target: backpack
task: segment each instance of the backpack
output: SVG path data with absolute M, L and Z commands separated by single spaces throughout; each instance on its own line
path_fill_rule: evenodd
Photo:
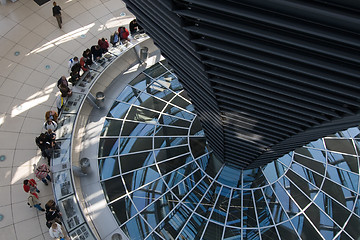
M 33 197 L 34 196 L 30 195 L 27 200 L 27 206 L 28 204 L 31 209 L 33 207 L 31 203 L 29 202 L 33 202 Z M 31 199 L 30 200 L 30 198 L 31 198 Z
M 114 34 L 115 36 L 114 32 L 110 37 L 110 43 L 113 44 L 114 44 Z

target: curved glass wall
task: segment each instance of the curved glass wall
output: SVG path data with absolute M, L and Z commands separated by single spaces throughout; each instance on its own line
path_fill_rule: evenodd
M 359 128 L 353 128 L 313 142 L 286 155 L 279 159 L 260 168 L 239 171 L 223 164 L 215 158 L 207 146 L 201 126 L 192 106 L 176 76 L 164 61 L 145 71 L 132 81 L 119 95 L 108 114 L 102 132 L 99 147 L 99 166 L 101 182 L 109 206 L 121 228 L 131 239 L 308 239 L 357 239 L 360 235 L 359 162 L 359 148 L 360 132 Z

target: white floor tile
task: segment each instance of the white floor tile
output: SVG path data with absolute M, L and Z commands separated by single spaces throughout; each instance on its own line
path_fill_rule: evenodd
M 41 134 L 40 133 L 45 131 L 45 129 L 43 127 L 44 120 L 40 119 L 28 118 L 26 118 L 23 125 L 21 129 L 21 132 L 24 133 Z
M 45 20 L 44 18 L 36 13 L 33 13 L 33 14 L 24 19 L 20 24 L 26 28 L 30 30 L 32 30 L 43 23 Z
M 0 61 L 0 76 L 7 77 L 16 66 L 18 64 L 16 63 L 4 58 L 3 57 Z
M 1 101 L 0 108 L 0 114 L 6 113 L 8 111 L 11 104 L 13 100 L 13 98 L 11 97 L 0 95 L 0 103 Z M 1 122 L 0 126 L 2 124 Z M 2 118 L 1 116 L 0 119 Z M 2 120 L 1 121 L 2 123 Z
M 19 136 L 19 138 L 17 142 L 16 149 L 31 149 L 29 150 L 33 149 L 37 149 L 37 147 L 35 143 L 35 136 L 36 138 L 38 134 L 32 134 L 24 133 L 20 133 Z
M 8 77 L 9 78 L 20 82 L 24 82 L 28 79 L 29 75 L 34 71 L 32 69 L 19 64 L 18 64 L 11 73 Z
M 0 91 L 0 94 L 7 96 L 16 96 L 20 89 L 23 84 L 14 80 L 8 79 L 2 84 Z
M 29 219 L 15 224 L 15 228 L 16 232 L 17 240 L 27 240 L 38 236 L 42 234 L 39 221 L 35 218 L 36 219 Z M 26 231 L 23 230 L 26 229 Z
M 1 125 L 0 130 L 4 132 L 13 132 L 17 133 L 21 130 L 24 123 L 25 117 L 20 116 L 16 116 L 12 117 L 11 115 L 5 115 L 4 123 Z
M 0 27 L 1 25 L 0 32 L 0 36 L 4 36 L 7 33 L 17 25 L 17 23 L 9 18 L 5 18 L 1 20 L 0 21 Z
M 1 194 L 0 195 L 0 207 L 7 206 L 11 204 L 11 198 L 10 189 L 10 185 L 8 186 L 4 186 L 0 187 Z M 5 238 L 1 238 L 0 236 L 0 239 L 4 239 Z M 1 232 L 1 228 L 0 231 Z M 0 235 L 1 237 L 1 234 Z
M 7 132 L 0 131 L 0 149 L 13 149 L 16 144 L 19 133 Z
M 7 17 L 8 17 L 14 21 L 18 23 L 20 22 L 29 16 L 33 13 L 33 11 L 29 9 L 24 5 L 22 5 L 10 13 Z
M 15 46 L 16 43 L 15 42 L 4 37 L 3 36 L 0 40 L 1 41 L 0 48 L 0 57 L 4 57 L 5 56 L 7 52 L 9 52 L 11 48 Z M 0 24 L 1 26 L 1 22 L 0 20 Z
M 10 30 L 5 36 L 8 39 L 13 41 L 17 43 L 18 42 L 22 40 L 30 31 L 24 27 L 18 24 Z
M 35 208 L 34 207 L 30 208 L 28 204 L 27 206 L 27 198 L 26 198 L 21 202 L 12 204 L 13 216 L 14 223 L 18 223 L 19 222 L 37 217 L 37 213 L 39 211 Z
M 6 227 L 0 228 L 0 239 L 16 239 L 15 228 L 14 230 L 14 225 L 11 225 Z
M 23 39 L 18 42 L 21 45 L 31 50 L 35 50 L 34 49 L 38 42 L 42 41 L 44 39 L 41 36 L 33 32 L 28 33 Z
M 17 149 L 14 156 L 13 165 L 14 167 L 19 166 L 33 166 L 33 164 L 37 164 L 40 161 L 41 157 L 42 156 L 37 156 L 37 150 L 33 149 Z
M 2 167 L 1 169 L 0 167 L 0 186 L 9 186 L 11 182 L 11 168 Z M 0 225 L 1 227 L 1 223 Z

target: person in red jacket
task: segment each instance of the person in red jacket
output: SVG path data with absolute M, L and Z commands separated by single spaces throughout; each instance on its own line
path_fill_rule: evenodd
M 81 69 L 85 72 L 89 70 L 87 64 L 86 65 L 87 58 L 85 57 L 81 57 L 80 59 L 80 63 Z
M 98 40 L 98 44 L 100 47 L 103 53 L 107 52 L 109 47 L 109 44 L 107 40 L 108 39 L 102 38 Z
M 122 26 L 118 28 L 119 36 L 120 40 L 122 41 L 127 40 L 129 41 L 128 35 L 129 37 L 129 33 L 128 29 L 127 29 L 123 26 Z
M 24 185 L 23 186 L 24 191 L 28 193 L 29 191 L 30 193 L 30 194 L 34 195 L 38 200 L 39 198 L 37 194 L 37 193 L 41 192 L 37 189 L 37 185 L 34 179 L 29 179 L 31 180 L 25 179 L 23 182 Z

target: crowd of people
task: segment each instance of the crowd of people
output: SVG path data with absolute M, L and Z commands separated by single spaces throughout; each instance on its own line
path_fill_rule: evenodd
M 45 113 L 45 121 L 43 125 L 43 131 L 39 136 L 35 138 L 35 143 L 41 151 L 41 155 L 47 160 L 47 162 L 34 167 L 34 175 L 47 186 L 52 181 L 50 167 L 54 152 L 61 147 L 56 141 L 56 132 L 58 125 L 59 116 L 63 108 L 67 101 L 72 95 L 71 85 L 73 86 L 77 84 L 83 74 L 90 70 L 91 65 L 95 62 L 100 61 L 104 53 L 108 52 L 109 44 L 107 38 L 100 38 L 96 44 L 84 50 L 80 59 L 76 56 L 69 60 L 68 67 L 69 77 L 61 76 L 57 83 L 59 93 L 56 102 L 57 111 L 50 110 Z M 38 211 L 45 212 L 46 225 L 49 229 L 50 236 L 55 239 L 68 238 L 65 230 L 62 225 L 61 218 L 61 213 L 54 200 L 49 200 L 43 208 L 39 199 L 39 195 L 40 191 L 37 187 L 35 179 L 32 178 L 23 180 L 23 190 L 28 194 L 28 205 L 37 209 Z M 137 33 L 142 32 L 142 28 L 138 25 L 135 18 L 129 25 L 130 31 L 124 26 L 119 27 L 117 31 L 110 36 L 110 41 L 113 47 L 130 41 L 129 36 Z M 54 3 L 54 6 L 59 13 L 61 9 Z M 57 18 L 59 22 L 59 27 L 61 28 L 60 18 Z

